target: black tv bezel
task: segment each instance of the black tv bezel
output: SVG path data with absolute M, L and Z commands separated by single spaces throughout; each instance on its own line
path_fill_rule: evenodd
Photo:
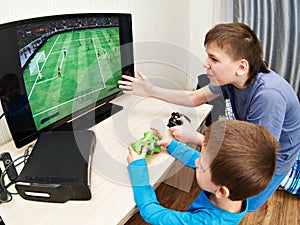
M 119 17 L 119 34 L 121 50 L 121 55 L 122 73 L 134 76 L 133 42 L 132 21 L 132 15 L 128 13 L 74 13 L 72 14 L 64 14 L 45 16 L 31 18 L 0 24 L 0 34 L 2 29 L 13 29 L 22 24 L 43 21 L 47 21 L 68 18 L 75 18 L 89 16 Z M 17 148 L 20 148 L 33 141 L 38 137 L 41 132 L 56 130 L 68 130 L 73 129 L 72 123 L 70 121 L 78 117 L 79 119 L 82 114 L 85 119 L 91 115 L 95 117 L 93 122 L 97 123 L 108 117 L 115 112 L 116 112 L 122 109 L 116 106 L 116 107 L 112 109 L 113 105 L 109 102 L 122 94 L 122 90 L 121 90 L 100 100 L 73 113 L 38 131 L 36 128 L 27 135 L 21 138 L 17 135 L 19 135 L 13 128 L 12 120 L 7 112 L 3 109 L 7 123 L 11 133 L 12 138 Z M 19 56 L 17 40 L 17 35 L 15 32 L 15 39 L 5 40 L 10 41 L 15 41 L 15 49 L 3 49 L 8 50 L 5 55 L 7 62 L 10 58 L 19 65 L 12 71 L 5 69 L 6 73 L 12 73 L 17 74 L 20 83 L 25 91 L 25 86 L 23 76 L 23 70 L 21 66 L 20 59 L 16 60 Z M 5 75 L 0 73 L 0 78 Z M 0 58 L 5 57 L 3 53 Z M 30 114 L 33 122 L 32 114 Z M 89 116 L 86 116 L 88 112 Z M 86 121 L 82 122 L 86 124 Z M 1 73 L 3 72 L 0 68 Z

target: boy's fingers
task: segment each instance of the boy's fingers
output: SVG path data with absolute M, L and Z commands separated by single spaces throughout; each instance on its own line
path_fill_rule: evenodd
M 145 146 L 142 148 L 142 152 L 141 155 L 145 156 L 149 148 Z
M 136 79 L 134 77 L 126 75 L 122 75 L 122 78 L 130 81 L 132 82 Z
M 137 71 L 138 76 L 142 79 L 142 80 L 146 78 L 144 74 L 139 71 Z

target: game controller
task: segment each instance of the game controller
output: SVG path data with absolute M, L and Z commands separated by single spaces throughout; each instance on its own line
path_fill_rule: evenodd
M 153 131 L 147 131 L 149 132 L 144 132 L 144 137 L 139 140 L 135 142 L 131 143 L 131 145 L 135 152 L 140 155 L 141 154 L 144 147 L 147 147 L 147 151 L 145 157 L 146 159 L 151 155 L 154 153 L 159 153 L 161 150 L 161 146 L 157 145 L 158 137 L 154 135 Z
M 192 121 L 186 116 L 185 115 L 178 112 L 174 112 L 172 113 L 167 125 L 169 128 L 175 126 L 182 125 L 182 121 L 180 120 L 178 119 L 183 116 L 184 117 L 190 122 Z

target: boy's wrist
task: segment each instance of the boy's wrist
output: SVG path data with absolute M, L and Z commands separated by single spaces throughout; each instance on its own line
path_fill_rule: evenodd
M 156 94 L 157 90 L 156 92 L 157 87 L 153 86 L 150 86 L 152 87 L 148 90 L 148 94 L 149 96 L 147 97 L 153 98 L 157 98 L 158 95 Z
M 173 138 L 170 143 L 166 149 L 171 155 L 172 153 L 176 148 L 178 144 L 179 143 L 175 140 Z
M 129 163 L 128 166 L 137 166 L 135 167 L 143 166 L 147 166 L 146 161 L 144 156 L 143 158 L 137 159 L 134 160 Z

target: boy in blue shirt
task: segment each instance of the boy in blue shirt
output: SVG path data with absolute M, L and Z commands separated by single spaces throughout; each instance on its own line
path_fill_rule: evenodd
M 162 139 L 157 143 L 163 147 L 173 156 L 186 166 L 193 168 L 196 172 L 196 180 L 203 191 L 199 195 L 188 208 L 186 212 L 181 212 L 167 209 L 160 205 L 153 189 L 149 183 L 149 177 L 148 170 L 144 154 L 138 155 L 130 146 L 127 160 L 129 164 L 128 169 L 134 193 L 134 198 L 141 215 L 145 221 L 151 224 L 223 224 L 238 224 L 245 215 L 248 209 L 248 198 L 257 194 L 266 188 L 273 176 L 276 165 L 276 154 L 279 149 L 278 142 L 268 130 L 261 126 L 246 122 L 234 120 L 214 122 L 206 131 L 202 146 L 201 153 L 187 146 L 168 137 Z

